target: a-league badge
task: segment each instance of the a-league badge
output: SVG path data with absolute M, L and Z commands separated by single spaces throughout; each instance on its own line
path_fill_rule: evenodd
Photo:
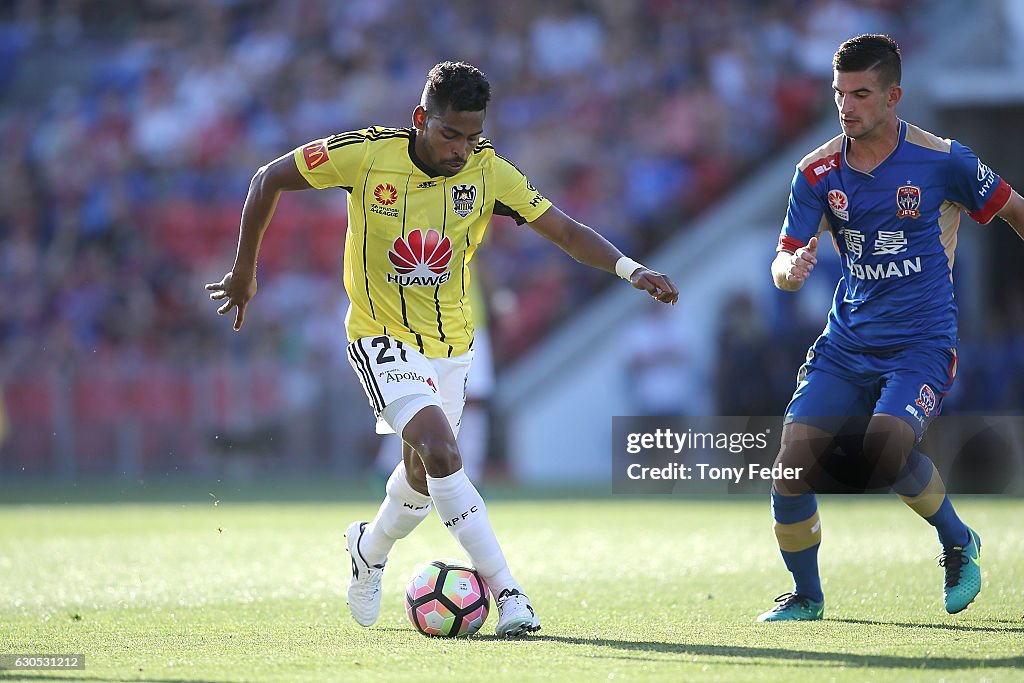
M 830 208 L 833 214 L 842 221 L 849 221 L 849 201 L 847 195 L 842 190 L 834 189 L 828 192 L 827 198 Z
M 452 186 L 452 193 L 453 209 L 455 213 L 464 218 L 473 212 L 478 189 L 473 184 L 461 184 Z
M 919 187 L 907 184 L 899 187 L 896 196 L 896 201 L 898 209 L 897 218 L 909 218 L 918 219 L 920 216 L 921 191 Z

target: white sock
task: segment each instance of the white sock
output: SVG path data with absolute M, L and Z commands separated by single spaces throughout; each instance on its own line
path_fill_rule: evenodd
M 427 477 L 427 486 L 438 513 L 445 525 L 467 553 L 475 567 L 487 583 L 495 597 L 507 588 L 522 589 L 512 577 L 499 544 L 491 526 L 482 497 L 461 468 L 453 474 L 440 478 Z
M 396 541 L 407 536 L 430 512 L 431 498 L 418 492 L 408 483 L 404 462 L 400 462 L 391 474 L 386 486 L 386 496 L 375 517 L 366 527 L 360 542 L 360 550 L 367 562 L 371 564 L 381 564 L 385 562 L 390 551 Z

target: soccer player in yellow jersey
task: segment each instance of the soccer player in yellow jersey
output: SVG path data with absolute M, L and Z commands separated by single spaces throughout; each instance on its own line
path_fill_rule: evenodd
M 348 221 L 344 260 L 344 281 L 351 303 L 345 322 L 351 363 L 375 412 L 378 432 L 401 434 L 404 457 L 387 482 L 385 499 L 372 522 L 354 522 L 345 533 L 353 569 L 347 599 L 354 618 L 362 626 L 371 626 L 379 615 L 381 577 L 390 548 L 423 521 L 432 505 L 497 597 L 499 636 L 517 637 L 541 628 L 535 611 L 509 569 L 492 528 L 481 496 L 463 471 L 456 436 L 465 399 L 464 388 L 472 357 L 473 326 L 468 297 L 469 263 L 494 213 L 509 216 L 550 240 L 579 262 L 614 273 L 663 303 L 676 304 L 679 291 L 671 279 L 628 258 L 595 231 L 565 215 L 531 185 L 526 176 L 481 136 L 491 89 L 483 72 L 465 63 L 442 62 L 431 69 L 410 129 L 372 127 L 313 141 L 257 170 L 242 211 L 238 248 L 232 268 L 220 282 L 206 285 L 213 300 L 224 300 L 219 315 L 235 309 L 234 330 L 241 329 L 247 305 L 258 289 L 255 277 L 258 249 L 281 192 L 341 186 L 348 191 Z

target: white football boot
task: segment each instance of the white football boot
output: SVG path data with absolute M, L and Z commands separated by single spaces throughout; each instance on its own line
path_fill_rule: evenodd
M 514 589 L 505 589 L 496 598 L 499 615 L 499 619 L 496 629 L 496 634 L 500 637 L 518 637 L 541 630 L 539 619 L 527 596 Z
M 347 603 L 356 622 L 365 627 L 371 626 L 378 618 L 381 607 L 381 587 L 384 564 L 370 565 L 363 557 L 359 549 L 359 543 L 367 522 L 356 521 L 349 526 L 345 534 L 348 551 L 351 557 L 352 575 L 347 594 Z

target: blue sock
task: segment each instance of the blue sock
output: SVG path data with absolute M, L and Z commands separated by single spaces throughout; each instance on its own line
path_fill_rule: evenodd
M 824 601 L 818 568 L 817 557 L 820 544 L 820 522 L 817 511 L 816 495 L 812 492 L 796 496 L 784 496 L 776 492 L 773 487 L 771 497 L 773 518 L 775 522 L 775 531 L 780 547 L 780 551 L 787 568 L 794 577 L 794 593 L 804 596 L 816 601 Z
M 912 450 L 907 459 L 907 463 L 892 486 L 894 492 L 900 495 L 904 502 L 936 529 L 942 547 L 965 546 L 969 540 L 968 527 L 959 519 L 945 491 L 942 480 L 930 459 L 916 450 Z
M 956 546 L 965 547 L 969 540 L 968 528 L 957 515 L 947 494 L 943 500 L 937 512 L 929 517 L 925 518 L 927 522 L 936 528 L 940 544 L 945 548 Z

